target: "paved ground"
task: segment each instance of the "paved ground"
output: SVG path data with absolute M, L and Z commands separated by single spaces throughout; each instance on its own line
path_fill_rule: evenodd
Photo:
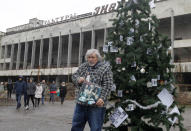
M 50 104 L 52 103 L 45 103 L 45 105 L 41 105 L 40 107 L 35 109 L 31 109 L 27 111 L 25 111 L 23 107 L 18 111 L 15 108 L 15 106 L 0 106 L 0 131 L 70 131 L 71 127 L 73 111 L 75 106 L 74 101 L 65 101 L 64 105 L 60 105 L 60 103 Z M 185 120 L 184 123 L 188 131 L 191 131 L 191 107 L 187 108 L 186 107 L 186 111 L 184 115 Z M 88 126 L 86 124 L 86 127 L 84 131 L 88 131 L 90 130 Z M 179 131 L 174 129 L 173 129 L 170 131 Z
M 1 106 L 0 109 L 0 131 L 70 131 L 72 122 L 72 118 L 74 107 L 74 101 L 64 101 L 66 102 L 62 105 L 59 103 L 55 103 L 53 104 L 49 103 L 45 103 L 45 105 L 41 105 L 39 108 L 33 109 L 31 106 L 31 109 L 26 111 L 23 107 L 18 111 L 15 108 L 15 106 Z M 85 131 L 88 131 L 89 129 L 87 126 Z

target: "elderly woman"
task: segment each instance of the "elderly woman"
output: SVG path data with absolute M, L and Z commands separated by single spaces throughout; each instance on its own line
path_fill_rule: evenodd
M 73 73 L 72 80 L 76 87 L 76 105 L 73 118 L 71 131 L 81 131 L 83 130 L 86 123 L 88 121 L 91 130 L 94 131 L 101 131 L 103 123 L 105 113 L 105 109 L 107 102 L 107 98 L 110 93 L 111 88 L 113 83 L 113 76 L 112 74 L 110 65 L 101 61 L 101 57 L 100 54 L 97 49 L 91 49 L 89 50 L 88 50 L 85 57 L 86 61 L 86 62 L 82 64 L 74 74 Z

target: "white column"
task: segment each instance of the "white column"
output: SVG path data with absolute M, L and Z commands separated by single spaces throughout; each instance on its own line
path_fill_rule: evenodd
M 56 86 L 58 86 L 59 88 L 60 84 L 60 76 L 58 76 L 60 75 L 56 76 Z
M 33 43 L 32 48 L 32 52 L 31 65 L 31 69 L 35 68 L 34 67 L 35 58 L 36 44 L 35 37 L 33 37 Z
M 3 59 L 2 48 L 2 46 L 0 46 L 0 59 Z
M 21 45 L 20 40 L 18 44 L 17 58 L 16 66 L 16 70 L 18 70 L 20 66 L 20 59 L 21 49 Z
M 49 41 L 49 45 L 48 58 L 48 68 L 52 67 L 51 66 L 52 58 L 52 52 L 53 44 L 52 39 L 53 39 L 51 34 L 50 33 Z
M 67 66 L 70 67 L 71 65 L 71 61 L 72 47 L 72 38 L 71 29 L 69 32 L 68 45 L 68 55 Z
M 43 49 L 44 45 L 43 36 L 41 35 L 40 45 L 40 49 L 39 62 L 39 67 L 42 68 L 42 64 L 43 54 Z
M 106 43 L 107 38 L 108 34 L 108 30 L 105 26 L 104 31 L 104 41 L 103 45 L 107 44 Z
M 24 59 L 23 69 L 27 69 L 27 65 L 28 55 L 28 43 L 26 39 L 25 46 Z
M 62 36 L 60 31 L 59 40 L 58 51 L 57 64 L 57 68 L 59 68 L 61 64 L 61 60 L 62 50 Z
M 95 33 L 94 26 L 92 26 L 92 30 L 91 41 L 91 49 L 95 49 Z
M 81 65 L 82 63 L 82 59 L 83 55 L 82 57 L 83 50 L 84 38 L 84 33 L 82 31 L 82 27 L 80 33 L 80 37 L 79 50 L 79 57 L 78 61 L 79 59 L 78 65 Z
M 3 70 L 7 69 L 6 68 L 6 61 L 5 61 L 7 57 L 7 47 L 8 49 L 7 44 L 6 42 L 5 48 L 4 57 Z
M 11 50 L 11 61 L 9 66 L 9 70 L 12 70 L 13 64 L 13 60 L 14 50 L 15 44 L 12 43 Z

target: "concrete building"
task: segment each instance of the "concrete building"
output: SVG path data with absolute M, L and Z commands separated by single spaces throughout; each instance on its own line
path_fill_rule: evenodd
M 98 7 L 92 12 L 80 15 L 68 15 L 50 20 L 44 21 L 36 18 L 30 19 L 28 24 L 6 29 L 8 30 L 4 33 L 0 34 L 0 41 L 1 45 L 0 52 L 0 81 L 5 81 L 9 77 L 14 78 L 19 75 L 28 76 L 33 76 L 37 79 L 45 79 L 49 81 L 55 79 L 59 82 L 61 80 L 69 80 L 69 75 L 71 75 L 84 60 L 84 56 L 87 50 L 91 48 L 96 48 L 102 51 L 102 47 L 106 40 L 109 29 L 112 28 L 112 22 L 108 20 L 116 17 L 113 9 L 117 8 L 117 3 L 112 3 Z M 180 78 L 186 77 L 187 81 L 191 71 L 191 55 L 189 55 L 191 48 L 191 38 L 190 31 L 191 27 L 190 23 L 191 17 L 191 0 L 157 0 L 155 3 L 157 7 L 151 10 L 155 13 L 160 20 L 160 27 L 159 31 L 169 36 L 174 44 L 174 62 L 176 66 L 175 71 Z

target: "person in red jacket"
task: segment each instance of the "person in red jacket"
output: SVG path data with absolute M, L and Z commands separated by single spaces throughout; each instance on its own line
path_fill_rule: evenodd
M 55 82 L 54 80 L 51 85 L 50 83 L 50 88 L 49 86 L 50 90 L 50 98 L 49 102 L 52 102 L 54 104 L 55 99 L 54 98 L 54 97 L 57 92 L 56 93 L 57 89 Z

